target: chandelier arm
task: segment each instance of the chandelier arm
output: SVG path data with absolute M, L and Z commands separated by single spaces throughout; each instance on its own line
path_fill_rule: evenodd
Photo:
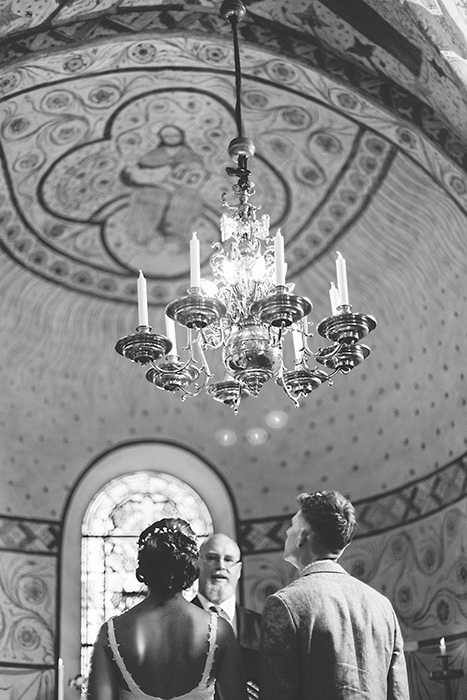
M 189 393 L 191 392 L 185 392 L 192 396 L 196 396 L 203 391 L 206 391 L 209 381 L 209 379 L 213 377 L 214 376 L 211 372 L 210 374 L 206 371 L 206 367 L 202 367 L 204 368 L 200 371 L 204 371 L 204 379 L 201 385 L 197 383 L 194 384 L 196 391 L 196 392 L 192 394 Z
M 339 373 L 339 372 L 344 373 L 340 368 L 336 368 L 331 372 L 328 375 L 327 373 L 327 378 L 326 380 L 331 387 L 333 383 L 332 379 L 335 375 Z
M 241 400 L 242 396 L 240 391 L 237 396 L 232 406 L 233 411 L 235 415 L 237 415 Z
M 186 362 L 175 370 L 175 374 L 181 374 L 187 367 L 198 364 L 193 356 L 192 352 Z M 174 368 L 168 370 L 163 368 L 158 365 L 152 360 L 150 363 L 154 370 L 161 376 L 165 374 L 174 374 Z M 169 354 L 165 357 L 175 357 L 179 360 L 179 355 L 172 356 Z M 203 366 L 199 372 L 203 371 L 204 367 Z
M 341 352 L 346 345 L 342 343 L 336 343 L 326 348 L 318 348 L 314 354 L 311 350 L 310 353 L 313 357 L 319 357 L 325 359 L 333 357 Z
M 207 379 L 211 378 L 215 376 L 210 370 L 204 351 L 203 345 L 196 339 L 193 341 L 197 343 L 199 353 L 200 353 L 203 365 L 201 371 L 205 370 L 204 371 Z M 206 339 L 202 330 L 201 329 L 200 333 L 204 341 L 207 343 L 207 339 Z M 207 386 L 207 381 L 205 383 Z
M 299 405 L 299 402 L 297 398 L 293 396 L 293 395 L 287 386 L 286 382 L 284 380 L 284 371 L 286 368 L 284 364 L 283 357 L 282 355 L 281 361 L 280 368 L 278 372 L 276 383 L 282 387 L 288 397 L 294 404 L 298 409 Z
M 331 387 L 333 383 L 332 378 L 342 370 L 337 367 L 332 372 L 328 373 L 323 370 L 319 370 L 315 365 L 314 369 L 309 366 L 307 361 L 303 355 L 299 362 L 295 362 L 294 365 L 296 369 L 303 369 L 313 375 L 318 370 L 321 374 L 325 374 L 326 376 L 322 378 L 322 382 L 327 382 Z M 310 351 L 307 353 L 305 352 L 304 354 L 308 354 L 314 358 L 318 353 L 314 353 Z
M 279 376 L 277 380 L 277 384 L 282 387 L 282 388 L 290 400 L 294 403 L 295 407 L 299 408 L 299 401 L 291 393 L 283 379 L 283 376 Z
M 283 321 L 278 328 L 277 343 L 277 345 L 282 347 L 282 340 L 283 338 L 285 328 L 286 330 L 286 325 Z
M 198 396 L 204 388 L 204 383 L 200 387 L 197 383 L 195 386 L 197 391 L 192 392 L 188 391 L 185 387 L 181 386 L 178 390 L 182 392 L 181 401 L 185 401 L 188 398 L 193 398 Z
M 306 340 L 304 340 L 303 345 L 303 352 L 304 356 L 314 356 L 314 354 L 312 350 L 310 349 Z
M 310 339 L 314 338 L 314 334 L 312 332 L 308 331 L 306 331 L 306 332 L 302 330 L 303 341 L 304 343 L 304 348 L 308 348 L 308 339 Z

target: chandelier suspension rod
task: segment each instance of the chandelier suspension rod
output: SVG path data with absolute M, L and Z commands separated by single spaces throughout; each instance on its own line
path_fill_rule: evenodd
M 235 76 L 235 90 L 236 94 L 235 115 L 237 130 L 239 139 L 243 137 L 243 124 L 241 108 L 241 96 L 242 78 L 239 46 L 238 33 L 238 24 L 244 16 L 246 12 L 245 8 L 241 0 L 225 0 L 221 7 L 221 15 L 230 23 L 232 30 L 234 54 Z
M 236 15 L 232 15 L 231 22 L 233 37 L 235 68 L 235 80 L 236 98 L 235 113 L 238 137 L 243 137 L 243 125 L 241 107 L 241 96 L 242 78 L 240 61 L 240 57 L 238 37 L 238 19 Z

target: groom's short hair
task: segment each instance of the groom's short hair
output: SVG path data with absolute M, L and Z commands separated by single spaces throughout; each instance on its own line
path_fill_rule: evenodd
M 343 550 L 352 540 L 356 527 L 355 509 L 350 501 L 336 491 L 321 491 L 310 494 L 302 493 L 297 499 L 301 513 L 305 520 L 318 538 L 323 548 L 336 552 Z

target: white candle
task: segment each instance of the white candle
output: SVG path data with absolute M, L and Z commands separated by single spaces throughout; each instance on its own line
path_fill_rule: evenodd
M 58 661 L 57 672 L 57 700 L 64 700 L 64 666 L 63 659 L 59 657 Z
M 168 354 L 174 355 L 178 354 L 176 338 L 175 324 L 174 320 L 169 317 L 170 316 L 165 315 L 166 336 L 170 340 L 172 344 L 172 348 Z
M 292 338 L 294 350 L 294 357 L 297 362 L 301 362 L 303 354 L 303 340 L 302 333 L 299 331 L 294 329 L 292 332 Z
M 190 287 L 200 287 L 200 273 L 200 245 L 197 236 L 196 232 L 194 232 L 191 239 L 190 244 Z
M 337 285 L 339 296 L 339 305 L 349 305 L 348 289 L 347 284 L 346 263 L 340 252 L 337 252 L 336 268 L 337 276 Z
M 439 647 L 439 651 L 440 655 L 445 656 L 447 653 L 445 641 L 445 639 L 444 637 L 440 639 Z
M 275 282 L 277 286 L 285 286 L 285 264 L 284 243 L 284 239 L 279 229 L 274 239 L 275 257 Z
M 331 285 L 329 293 L 330 297 L 331 307 L 332 314 L 333 316 L 337 314 L 337 308 L 339 305 L 339 294 L 338 290 L 333 282 L 331 282 Z
M 147 289 L 146 280 L 141 270 L 140 269 L 139 276 L 137 281 L 138 303 L 138 326 L 149 326 L 148 316 Z

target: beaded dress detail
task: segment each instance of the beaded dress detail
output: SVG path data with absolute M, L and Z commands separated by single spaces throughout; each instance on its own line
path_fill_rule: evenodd
M 208 639 L 209 646 L 204 670 L 200 681 L 197 687 L 185 694 L 168 699 L 169 700 L 213 700 L 215 692 L 215 682 L 208 683 L 214 659 L 214 654 L 216 647 L 218 614 L 212 613 L 210 617 Z M 113 618 L 110 618 L 107 625 L 108 629 L 108 639 L 110 648 L 113 654 L 114 660 L 118 667 L 129 689 L 119 688 L 119 700 L 165 700 L 161 698 L 147 694 L 140 689 L 125 666 L 123 659 L 120 654 L 115 634 Z

